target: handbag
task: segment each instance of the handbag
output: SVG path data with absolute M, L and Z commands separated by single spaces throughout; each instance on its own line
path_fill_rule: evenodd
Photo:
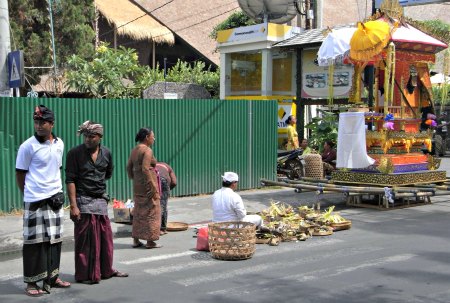
M 61 209 L 65 202 L 65 195 L 63 192 L 59 192 L 47 199 L 47 204 L 55 211 Z
M 206 226 L 207 227 L 202 227 L 198 229 L 197 238 L 196 249 L 199 251 L 209 251 L 208 236 L 208 227 Z

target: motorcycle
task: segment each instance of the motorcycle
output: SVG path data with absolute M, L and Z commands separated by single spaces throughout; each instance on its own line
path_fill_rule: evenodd
M 303 151 L 301 148 L 289 151 L 278 152 L 277 159 L 277 174 L 284 175 L 291 180 L 301 178 L 304 174 L 304 163 L 302 155 Z

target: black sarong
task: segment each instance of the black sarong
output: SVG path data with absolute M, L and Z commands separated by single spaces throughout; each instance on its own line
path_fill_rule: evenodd
M 48 242 L 41 242 L 43 243 L 29 244 L 23 244 L 23 259 L 24 281 L 26 283 L 34 283 L 40 281 L 44 281 L 44 289 L 49 292 L 50 288 L 55 282 L 59 275 L 60 259 L 62 242 L 51 244 Z

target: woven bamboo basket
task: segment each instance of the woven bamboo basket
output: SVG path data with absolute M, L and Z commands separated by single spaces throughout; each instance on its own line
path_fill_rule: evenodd
M 308 154 L 303 156 L 304 157 L 305 165 L 305 176 L 318 179 L 322 179 L 324 175 L 321 155 L 317 154 Z
M 208 239 L 209 247 L 212 257 L 221 260 L 243 260 L 251 258 L 255 252 L 256 232 L 256 227 L 253 223 L 237 221 L 232 221 L 228 222 L 217 222 L 208 224 Z
M 334 229 L 332 230 L 337 231 L 349 229 L 351 228 L 351 221 L 344 221 L 346 222 L 336 223 L 331 223 L 330 226 Z

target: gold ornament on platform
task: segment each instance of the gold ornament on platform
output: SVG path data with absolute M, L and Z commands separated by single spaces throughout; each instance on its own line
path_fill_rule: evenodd
M 428 154 L 427 159 L 428 165 L 428 169 L 431 170 L 435 170 L 439 168 L 441 161 L 441 159 Z
M 394 169 L 394 166 L 392 162 L 392 159 L 385 157 L 381 157 L 379 166 L 377 168 L 379 171 L 385 174 L 388 174 L 393 173 Z

